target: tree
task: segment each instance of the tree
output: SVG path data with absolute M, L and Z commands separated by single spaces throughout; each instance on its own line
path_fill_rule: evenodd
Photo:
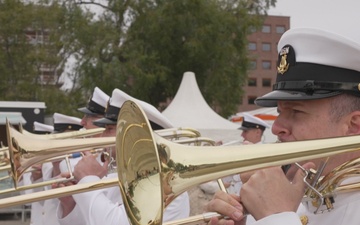
M 155 106 L 164 101 L 173 98 L 177 90 L 184 72 L 189 71 L 195 72 L 199 86 L 206 100 L 213 108 L 224 116 L 234 113 L 241 96 L 248 66 L 247 36 L 252 28 L 260 26 L 268 8 L 275 4 L 275 0 L 184 0 L 178 1 L 156 0 L 109 0 L 105 1 L 83 0 L 39 0 L 34 3 L 21 3 L 21 1 L 3 0 L 0 4 L 0 35 L 1 39 L 0 72 L 3 78 L 0 85 L 1 100 L 16 100 L 45 101 L 48 105 L 48 113 L 59 111 L 66 114 L 76 115 L 76 109 L 84 105 L 95 85 L 110 95 L 113 88 L 118 88 L 139 99 L 149 102 Z M 62 83 L 56 79 L 58 86 L 46 86 L 39 82 L 42 65 L 49 65 L 53 70 L 55 77 L 66 73 L 73 81 L 75 85 L 64 93 L 57 88 Z M 28 29 L 48 34 L 47 42 L 31 44 L 25 34 Z M 74 69 L 69 71 L 64 69 L 69 58 L 75 58 Z M 98 13 L 86 8 L 89 6 L 97 7 Z
M 64 70 L 64 66 L 69 55 L 71 54 L 73 43 L 75 39 L 71 39 L 71 28 L 68 24 L 71 16 L 80 18 L 85 17 L 81 9 L 69 11 L 66 6 L 56 1 L 50 3 L 40 2 L 37 4 L 31 3 L 24 3 L 20 1 L 6 0 L 0 2 L 0 71 L 1 77 L 0 86 L 1 100 L 24 101 L 45 101 L 47 104 L 47 113 L 60 112 L 73 114 L 75 110 L 74 107 L 77 101 L 83 102 L 81 95 L 80 90 L 72 90 L 67 94 L 60 90 L 61 82 L 59 79 Z M 67 96 L 71 93 L 71 98 Z
M 82 82 L 88 86 L 92 83 L 102 81 L 107 81 L 107 86 L 113 85 L 138 98 L 157 106 L 163 101 L 174 96 L 177 90 L 184 72 L 189 71 L 195 72 L 200 89 L 208 103 L 224 116 L 228 116 L 234 113 L 239 102 L 248 69 L 247 36 L 252 28 L 260 26 L 268 8 L 275 4 L 274 0 L 251 1 L 239 0 L 226 1 L 214 0 L 193 0 L 171 1 L 160 0 L 148 1 L 130 1 L 114 0 L 109 2 L 105 16 L 100 19 L 106 26 L 101 28 L 103 39 L 97 39 L 98 44 L 91 47 L 100 47 L 99 56 L 94 64 L 95 55 L 85 60 L 82 66 L 83 75 Z M 126 23 L 125 12 L 131 22 Z M 111 83 L 105 78 L 111 74 Z

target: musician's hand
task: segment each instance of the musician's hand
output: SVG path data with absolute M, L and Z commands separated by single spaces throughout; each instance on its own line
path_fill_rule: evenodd
M 71 195 L 67 196 L 61 197 L 59 199 L 60 203 L 60 207 L 62 208 L 63 213 L 63 217 L 64 217 L 70 213 L 73 209 L 75 207 L 76 203 L 74 199 Z M 57 188 L 61 188 L 67 186 L 71 186 L 76 184 L 76 181 L 72 180 L 70 180 L 66 181 L 57 183 L 54 183 L 51 185 L 53 189 Z M 65 173 L 62 173 L 58 176 L 54 178 L 56 179 L 63 177 L 61 178 L 70 178 L 70 173 L 68 172 L 63 172 Z
M 305 175 L 303 171 L 299 169 L 296 173 L 291 183 L 280 167 L 273 167 L 264 169 L 258 170 L 251 176 L 247 182 L 243 184 L 240 192 L 241 202 L 250 214 L 257 220 L 276 213 L 291 211 L 295 212 L 299 205 L 304 194 L 305 184 L 303 181 Z M 314 163 L 307 163 L 303 167 L 307 169 L 314 167 Z
M 32 168 L 31 177 L 33 181 L 35 181 L 41 178 L 42 178 L 42 164 L 36 164 L 31 167 Z
M 84 152 L 84 155 L 80 161 L 75 165 L 73 175 L 74 173 L 75 180 L 80 181 L 83 177 L 93 175 L 97 176 L 100 178 L 104 177 L 108 172 L 108 167 L 109 161 L 105 161 L 103 165 L 102 165 L 96 160 L 97 156 L 92 154 L 88 152 Z
M 248 145 L 255 144 L 247 140 L 244 140 L 242 144 L 244 145 Z
M 246 223 L 246 218 L 244 218 L 244 219 L 240 221 L 236 221 L 223 219 L 218 219 L 217 217 L 213 217 L 213 219 L 212 217 L 208 223 L 208 225 L 245 225 Z
M 229 217 L 229 220 L 225 219 L 222 219 L 212 218 L 210 222 L 209 221 L 209 225 L 216 225 L 214 224 L 223 225 L 227 225 L 242 224 L 245 222 L 244 217 L 244 209 L 242 205 L 240 203 L 240 197 L 238 196 L 229 194 L 222 191 L 217 191 L 219 192 L 216 192 L 213 198 L 206 206 L 206 211 L 209 212 L 216 212 L 227 217 Z

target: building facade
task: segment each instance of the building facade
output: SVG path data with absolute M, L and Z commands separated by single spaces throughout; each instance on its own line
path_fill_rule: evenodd
M 277 43 L 284 32 L 290 28 L 290 17 L 280 16 L 267 16 L 261 30 L 256 31 L 248 37 L 248 50 L 250 54 L 250 69 L 248 75 L 247 85 L 243 88 L 244 94 L 238 107 L 238 112 L 253 110 L 259 108 L 259 107 L 254 104 L 254 100 L 258 97 L 264 95 L 272 90 L 272 86 L 275 82 L 276 76 L 277 50 Z

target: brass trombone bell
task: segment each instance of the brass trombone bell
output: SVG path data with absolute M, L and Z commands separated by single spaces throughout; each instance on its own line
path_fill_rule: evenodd
M 0 171 L 9 171 L 9 176 L 2 177 L 0 180 L 11 178 L 14 184 L 14 188 L 4 190 L 0 190 L 0 194 L 16 191 L 19 191 L 44 186 L 56 182 L 60 182 L 66 180 L 65 178 L 49 181 L 45 181 L 38 183 L 25 186 L 19 186 L 18 183 L 22 175 L 26 172 L 31 172 L 30 167 L 37 163 L 51 162 L 54 161 L 64 159 L 68 162 L 68 158 L 73 157 L 74 153 L 84 150 L 89 150 L 92 152 L 99 152 L 98 149 L 115 145 L 116 137 L 100 138 L 95 138 L 63 140 L 56 140 L 59 139 L 68 139 L 78 137 L 83 137 L 96 134 L 103 132 L 104 128 L 99 128 L 69 132 L 64 133 L 39 135 L 28 132 L 20 127 L 20 132 L 15 129 L 7 122 L 7 129 L 8 141 L 10 148 L 6 147 L 0 149 Z M 185 142 L 185 137 L 196 137 L 196 139 L 192 139 L 194 143 L 199 143 L 204 140 L 197 137 L 201 134 L 194 129 L 188 128 L 173 128 L 155 131 L 164 136 L 164 138 L 173 139 L 178 139 L 174 141 Z
M 296 162 L 331 156 L 342 153 L 356 151 L 360 148 L 359 136 L 353 136 L 337 138 L 258 145 L 226 146 L 213 146 L 199 147 L 176 144 L 167 140 L 152 132 L 151 127 L 142 109 L 134 102 L 128 101 L 123 104 L 120 112 L 117 127 L 116 147 L 117 151 L 117 165 L 120 189 L 130 224 L 143 225 L 157 225 L 162 224 L 163 209 L 176 197 L 190 188 L 199 184 L 230 175 L 252 170 L 273 166 L 279 166 Z
M 7 137 L 8 145 L 10 156 L 11 176 L 13 180 L 15 188 L 16 190 L 19 179 L 25 171 L 33 165 L 55 157 L 87 150 L 90 150 L 115 145 L 115 141 L 114 137 L 104 137 L 80 139 L 53 140 L 49 140 L 33 138 L 32 135 L 26 135 L 22 134 L 11 126 L 8 121 L 6 121 Z

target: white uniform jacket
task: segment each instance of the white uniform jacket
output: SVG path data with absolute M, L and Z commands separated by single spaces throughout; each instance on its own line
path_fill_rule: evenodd
M 58 208 L 57 216 L 61 225 L 104 225 L 102 224 L 111 225 L 129 225 L 119 188 L 118 186 L 110 188 L 97 190 L 73 195 L 76 202 L 76 206 L 70 214 L 63 218 L 62 217 L 62 210 L 59 206 Z M 188 217 L 190 213 L 189 198 L 187 192 L 185 192 L 172 201 L 166 209 L 164 214 L 163 221 L 169 221 L 186 218 Z M 84 183 L 97 181 L 101 179 L 96 176 L 87 176 L 80 180 L 79 183 Z M 113 173 L 108 175 L 109 178 L 117 177 L 117 173 Z
M 360 191 L 354 191 L 346 193 L 339 193 L 335 196 L 334 209 L 329 212 L 325 212 L 321 214 L 315 214 L 307 208 L 305 204 L 301 204 L 298 209 L 297 213 L 292 212 L 282 213 L 276 214 L 265 218 L 254 223 L 248 223 L 246 224 L 263 225 L 301 225 L 300 217 L 304 217 L 307 218 L 307 225 L 327 225 L 331 224 L 336 225 L 356 225 L 360 224 Z

